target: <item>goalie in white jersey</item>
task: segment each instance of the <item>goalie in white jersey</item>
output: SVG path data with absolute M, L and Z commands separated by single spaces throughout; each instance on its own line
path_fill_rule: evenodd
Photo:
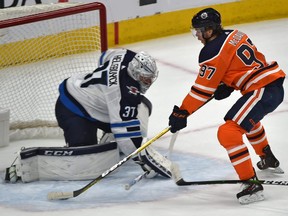
M 123 153 L 127 154 L 131 153 L 131 146 L 140 147 L 142 140 L 142 136 L 139 119 L 137 118 L 138 112 L 138 105 L 142 102 L 143 95 L 157 78 L 158 72 L 155 60 L 150 56 L 143 52 L 137 53 L 124 49 L 108 51 L 109 56 L 104 52 L 100 58 L 100 62 L 104 57 L 105 63 L 101 65 L 91 73 L 72 76 L 64 81 L 59 88 L 60 96 L 56 105 L 56 116 L 60 127 L 64 130 L 64 134 L 66 142 L 69 147 L 97 144 L 97 129 L 100 129 L 107 133 L 113 133 L 115 138 Z
M 151 56 L 145 52 L 136 53 L 130 50 L 124 49 L 116 49 L 103 52 L 98 62 L 99 66 L 92 73 L 73 75 L 62 82 L 59 87 L 59 97 L 56 103 L 55 110 L 57 120 L 59 125 L 63 130 L 66 144 L 66 148 L 36 148 L 22 150 L 17 159 L 23 160 L 16 167 L 17 176 L 21 177 L 23 182 L 28 182 L 36 180 L 82 180 L 94 178 L 112 166 L 119 161 L 119 152 L 128 155 L 140 147 L 147 135 L 148 121 L 149 116 L 152 110 L 152 104 L 144 95 L 151 85 L 154 83 L 158 76 L 158 71 L 155 60 Z M 166 163 L 162 164 L 163 157 L 151 147 L 147 147 L 138 157 L 132 159 L 146 171 L 149 171 L 148 177 L 153 177 L 158 173 L 166 177 L 172 177 L 169 169 L 170 165 Z M 15 180 L 13 165 L 6 173 L 6 180 Z M 101 129 L 105 135 L 98 144 L 97 130 Z M 39 156 L 39 158 L 34 160 L 33 156 Z M 35 167 L 34 171 L 30 167 Z

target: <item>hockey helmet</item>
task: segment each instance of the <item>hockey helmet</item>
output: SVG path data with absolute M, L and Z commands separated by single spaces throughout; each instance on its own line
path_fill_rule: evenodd
M 137 53 L 129 64 L 128 67 L 128 74 L 135 80 L 139 82 L 140 86 L 140 93 L 145 94 L 148 89 L 157 78 L 159 73 L 157 68 L 156 61 L 150 55 L 143 51 L 142 51 L 138 53 Z
M 207 30 L 205 29 L 210 28 L 214 30 L 221 28 L 221 16 L 219 12 L 212 8 L 207 8 L 200 11 L 195 15 L 193 16 L 192 21 L 192 27 L 195 28 L 201 28 Z

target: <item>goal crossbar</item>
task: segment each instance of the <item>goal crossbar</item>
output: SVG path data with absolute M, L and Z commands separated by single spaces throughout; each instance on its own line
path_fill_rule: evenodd
M 103 51 L 107 50 L 108 46 L 107 37 L 106 38 L 107 32 L 107 19 L 106 10 L 105 6 L 101 3 L 97 2 L 92 2 L 94 3 L 89 3 L 68 8 L 59 9 L 52 12 L 43 12 L 38 14 L 23 16 L 24 17 L 13 18 L 5 20 L 0 21 L 0 29 L 14 26 L 26 24 L 34 22 L 37 22 L 49 19 L 53 19 L 83 12 L 92 11 L 96 9 L 102 9 L 100 10 L 99 11 L 100 15 L 101 41 L 101 51 Z

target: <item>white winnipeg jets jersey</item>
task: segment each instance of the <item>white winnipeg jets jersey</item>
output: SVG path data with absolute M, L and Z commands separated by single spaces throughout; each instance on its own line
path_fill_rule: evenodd
M 88 74 L 80 74 L 72 76 L 64 81 L 59 88 L 61 102 L 72 112 L 84 118 L 86 118 L 92 121 L 98 121 L 110 124 L 111 131 L 119 145 L 119 141 L 132 142 L 137 148 L 141 145 L 142 137 L 139 119 L 137 119 L 138 109 L 137 111 L 138 106 L 141 102 L 140 86 L 139 83 L 129 76 L 127 70 L 129 63 L 137 53 L 129 50 L 122 49 L 117 51 L 114 55 L 110 55 L 111 59 L 107 61 L 92 72 Z

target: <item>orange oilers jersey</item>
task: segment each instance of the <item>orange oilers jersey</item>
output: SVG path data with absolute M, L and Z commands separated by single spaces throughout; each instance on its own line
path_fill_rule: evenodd
M 180 108 L 186 110 L 191 114 L 207 101 L 213 94 L 217 88 L 218 85 L 222 82 L 236 90 L 240 90 L 242 94 L 258 89 L 268 84 L 281 77 L 285 77 L 285 73 L 278 66 L 277 62 L 267 63 L 264 55 L 259 52 L 247 35 L 237 30 L 224 30 L 224 32 L 216 38 L 205 45 L 202 49 L 199 56 L 199 73 L 191 90 L 184 99 Z

